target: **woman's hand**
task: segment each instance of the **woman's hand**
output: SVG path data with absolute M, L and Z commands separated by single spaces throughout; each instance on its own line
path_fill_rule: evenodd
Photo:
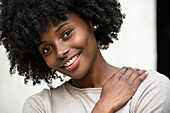
M 115 112 L 124 106 L 131 98 L 135 93 L 138 87 L 144 80 L 148 75 L 145 70 L 134 69 L 125 67 L 123 67 L 108 80 L 105 84 L 102 89 L 102 91 L 100 99 L 96 104 L 92 112 L 93 113 L 111 113 Z

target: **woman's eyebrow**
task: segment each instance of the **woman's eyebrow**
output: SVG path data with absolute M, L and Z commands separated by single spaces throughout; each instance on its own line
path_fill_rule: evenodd
M 64 26 L 70 23 L 65 23 L 59 26 L 59 28 L 55 31 L 57 32 L 58 31 Z
M 44 41 L 40 42 L 37 44 L 38 47 L 42 44 L 46 42 Z
M 70 23 L 65 23 L 61 25 L 60 25 L 58 29 L 55 31 L 57 32 L 64 26 Z M 38 48 L 41 44 L 45 43 L 45 41 L 41 42 L 40 42 L 37 44 Z

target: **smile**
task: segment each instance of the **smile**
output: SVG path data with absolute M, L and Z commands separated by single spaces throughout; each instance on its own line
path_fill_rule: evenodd
M 73 64 L 77 59 L 79 55 L 77 55 L 75 56 L 67 62 L 65 62 L 67 63 L 63 65 L 66 67 L 67 67 Z
M 63 68 L 69 71 L 71 71 L 77 68 L 80 61 L 81 54 L 78 54 L 76 55 L 71 58 L 63 65 L 65 67 Z

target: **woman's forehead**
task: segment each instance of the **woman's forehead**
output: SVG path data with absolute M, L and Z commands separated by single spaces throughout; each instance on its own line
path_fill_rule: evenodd
M 48 23 L 45 30 L 48 31 L 49 29 L 50 28 L 56 26 L 54 27 L 58 27 L 64 24 L 74 24 L 72 23 L 77 24 L 79 24 L 80 21 L 80 23 L 86 21 L 84 20 L 76 13 L 68 13 L 70 14 L 66 14 L 67 19 L 65 20 L 59 20 L 55 22 L 51 21 L 52 20 L 48 21 Z

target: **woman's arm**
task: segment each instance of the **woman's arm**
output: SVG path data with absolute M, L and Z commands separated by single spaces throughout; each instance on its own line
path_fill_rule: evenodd
M 148 75 L 145 70 L 134 69 L 130 68 L 123 67 L 116 73 L 111 77 L 103 87 L 100 99 L 99 100 L 96 104 L 94 108 L 93 109 L 92 113 L 111 113 L 115 112 L 124 106 L 131 98 L 135 93 L 138 87 L 145 79 Z
M 34 95 L 34 96 L 29 97 L 25 102 L 22 110 L 22 113 L 45 113 L 46 111 L 45 112 L 43 101 L 42 101 L 40 97 L 39 99 L 39 97 Z

